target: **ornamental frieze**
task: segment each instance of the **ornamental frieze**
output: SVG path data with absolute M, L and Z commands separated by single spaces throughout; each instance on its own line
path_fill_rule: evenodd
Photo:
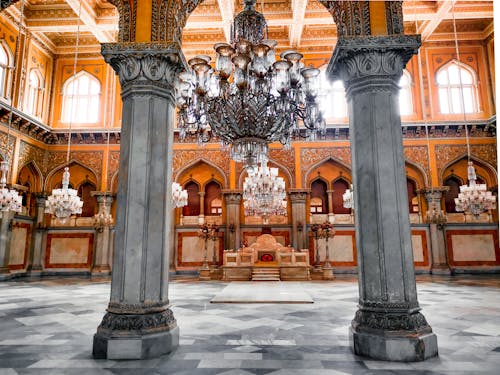
M 31 162 L 34 162 L 39 168 L 44 169 L 45 160 L 46 156 L 46 151 L 40 148 L 22 141 L 20 142 L 19 159 L 19 169 Z
M 461 145 L 435 145 L 436 163 L 439 176 L 442 176 L 444 170 L 448 165 L 451 162 L 467 155 L 467 148 L 465 144 Z M 496 144 L 483 144 L 479 145 L 470 145 L 471 155 L 490 164 L 491 166 L 496 167 L 497 165 Z
M 101 174 L 103 159 L 103 151 L 72 151 L 70 154 L 70 161 L 75 161 L 87 168 L 94 173 L 97 179 L 98 186 L 100 184 Z M 57 168 L 66 165 L 66 160 L 67 154 L 64 150 L 64 152 L 49 152 L 47 159 L 46 167 L 43 172 L 45 176 L 50 172 Z
M 230 164 L 229 151 L 223 150 L 209 150 L 204 149 L 200 150 L 174 150 L 173 157 L 173 175 L 177 176 L 181 170 L 188 166 L 193 165 L 194 162 L 201 161 L 206 161 L 216 166 L 223 171 L 226 181 L 229 181 L 229 166 Z
M 430 182 L 429 154 L 426 146 L 405 146 L 404 151 L 405 159 L 418 166 L 425 172 L 427 176 L 426 180 Z
M 109 154 L 108 164 L 107 171 L 107 189 L 111 192 L 113 188 L 112 183 L 112 179 L 115 174 L 118 170 L 119 168 L 120 152 L 118 151 L 110 151 Z
M 305 148 L 301 150 L 301 174 L 302 178 L 305 178 L 306 174 L 315 166 L 321 162 L 330 159 L 341 162 L 350 168 L 351 164 L 351 155 L 349 147 L 325 147 L 323 148 Z
M 4 158 L 9 159 L 12 157 L 12 153 L 14 148 L 15 141 L 15 137 L 11 134 L 9 141 L 7 146 L 7 144 L 8 134 L 6 133 L 0 132 L 0 144 L 1 146 L 0 151 L 0 155 Z

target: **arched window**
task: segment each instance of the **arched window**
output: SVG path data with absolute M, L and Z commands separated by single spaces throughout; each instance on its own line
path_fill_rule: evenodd
M 39 117 L 41 116 L 41 93 L 43 89 L 43 79 L 41 73 L 36 69 L 31 69 L 29 76 L 28 87 L 26 101 L 26 112 L 34 116 Z
M 0 42 L 0 96 L 5 98 L 9 98 L 10 94 L 11 69 L 11 66 L 13 62 L 13 58 L 12 54 L 7 46 Z
M 450 189 L 446 192 L 445 199 L 445 209 L 447 213 L 456 213 L 455 203 L 454 199 L 458 197 L 459 192 L 459 188 L 462 183 L 458 178 L 454 176 L 449 176 L 444 182 L 444 186 L 448 186 Z
M 185 184 L 184 188 L 188 193 L 188 204 L 183 207 L 183 216 L 200 216 L 200 206 L 199 185 L 192 181 Z
M 338 214 L 350 214 L 350 208 L 344 208 L 343 203 L 343 195 L 349 187 L 349 183 L 342 178 L 341 178 L 334 182 L 333 187 L 333 213 Z
M 399 82 L 400 89 L 399 94 L 399 98 L 400 116 L 407 116 L 413 114 L 414 109 L 413 106 L 412 83 L 412 78 L 410 74 L 407 70 L 403 70 L 403 74 Z
M 90 181 L 86 181 L 80 185 L 78 189 L 78 196 L 80 196 L 83 202 L 81 217 L 91 217 L 95 216 L 97 203 L 96 197 L 91 196 L 91 192 L 96 190 L 96 186 Z
M 311 183 L 311 195 L 310 212 L 313 214 L 328 214 L 328 204 L 327 185 L 322 179 L 317 179 Z
M 62 118 L 61 122 L 90 123 L 96 123 L 99 119 L 99 100 L 101 88 L 100 82 L 89 73 L 82 71 L 75 76 L 67 79 L 63 86 Z
M 409 212 L 412 213 L 417 213 L 419 212 L 419 208 L 418 197 L 416 190 L 417 190 L 415 181 L 411 180 L 412 179 L 407 178 L 407 188 L 408 196 Z
M 477 86 L 475 74 L 471 68 L 454 60 L 439 70 L 436 76 L 438 91 L 440 113 L 445 114 L 473 113 L 478 111 Z M 462 98 L 462 91 L 463 93 L 463 101 Z
M 325 119 L 343 119 L 347 117 L 347 104 L 344 87 L 342 81 L 338 80 L 331 83 L 326 77 L 326 69 L 321 71 L 320 81 L 321 89 L 324 93 L 324 95 L 321 99 L 320 105 L 324 115 Z
M 214 216 L 218 216 L 222 214 L 221 189 L 220 185 L 216 181 L 211 181 L 205 185 L 204 210 L 204 214 L 209 216 L 213 215 Z

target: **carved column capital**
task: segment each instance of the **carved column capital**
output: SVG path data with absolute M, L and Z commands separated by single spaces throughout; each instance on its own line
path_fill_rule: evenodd
M 290 189 L 288 192 L 290 199 L 292 203 L 305 203 L 309 194 L 310 194 L 310 189 Z
M 45 203 L 47 199 L 47 194 L 45 193 L 34 193 L 34 195 L 37 209 L 38 208 L 43 207 L 43 208 L 45 207 Z
M 441 198 L 443 197 L 443 193 L 445 193 L 450 190 L 448 186 L 440 186 L 438 187 L 434 187 L 430 188 L 430 187 L 416 191 L 424 194 L 428 203 L 436 202 L 440 202 Z
M 143 91 L 148 96 L 151 92 L 151 86 L 156 87 L 155 93 L 173 98 L 173 91 L 175 82 L 178 75 L 187 65 L 183 54 L 178 43 L 162 43 L 158 42 L 153 44 L 149 43 L 106 43 L 102 44 L 101 52 L 105 60 L 115 71 L 119 77 L 122 88 L 122 96 L 126 96 L 132 92 L 135 93 Z
M 226 204 L 235 204 L 239 205 L 241 201 L 242 197 L 242 192 L 238 190 L 223 190 L 222 193 L 224 197 Z
M 114 199 L 115 194 L 111 192 L 105 191 L 107 192 L 99 191 L 92 191 L 90 196 L 96 197 L 96 199 L 99 204 L 103 204 L 108 206 L 112 206 L 111 205 Z
M 442 225 L 447 221 L 446 215 L 442 208 L 441 202 L 443 197 L 443 193 L 445 193 L 449 190 L 449 186 L 438 186 L 440 187 L 427 188 L 417 191 L 423 193 L 424 193 L 428 204 L 428 208 L 426 216 L 427 223 Z
M 406 64 L 413 55 L 417 53 L 421 44 L 420 35 L 400 35 L 396 36 L 365 36 L 353 38 L 347 37 L 339 38 L 327 70 L 327 75 L 331 80 L 340 79 L 344 81 L 348 96 L 359 90 L 386 91 L 399 90 L 398 81 Z

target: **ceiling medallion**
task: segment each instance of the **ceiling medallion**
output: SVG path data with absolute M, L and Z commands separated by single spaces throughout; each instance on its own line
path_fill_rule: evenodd
M 180 139 L 195 137 L 200 145 L 207 142 L 214 136 L 226 147 L 230 147 L 230 155 L 233 160 L 244 163 L 245 167 L 251 170 L 256 168 L 258 163 L 268 161 L 269 143 L 278 142 L 290 149 L 292 139 L 299 136 L 314 140 L 318 131 L 323 135 L 327 127 L 319 107 L 318 94 L 319 88 L 319 70 L 315 68 L 305 68 L 301 60 L 303 55 L 291 49 L 280 54 L 281 60 L 276 61 L 275 50 L 277 41 L 267 39 L 267 23 L 263 15 L 254 9 L 255 0 L 245 0 L 245 9 L 234 18 L 231 33 L 231 43 L 217 43 L 214 47 L 216 54 L 215 68 L 210 65 L 211 57 L 203 55 L 197 56 L 189 60 L 190 71 L 180 74 L 176 92 L 176 100 L 178 108 L 178 126 L 180 130 Z

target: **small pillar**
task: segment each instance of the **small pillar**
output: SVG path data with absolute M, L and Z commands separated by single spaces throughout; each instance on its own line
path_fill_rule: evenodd
M 420 46 L 420 37 L 413 35 L 391 36 L 360 36 L 355 38 L 339 37 L 327 71 L 331 81 L 341 78 L 345 85 L 348 104 L 354 192 L 357 254 L 358 260 L 359 306 L 350 328 L 351 343 L 355 354 L 388 361 L 420 361 L 438 355 L 437 339 L 422 313 L 418 302 L 414 270 L 402 136 L 399 109 L 399 80 L 406 64 Z
M 109 260 L 110 258 L 109 254 L 111 250 L 110 245 L 110 239 L 112 223 L 106 223 L 102 225 L 96 226 L 96 237 L 95 244 L 94 261 L 91 273 L 93 276 L 104 275 L 109 275 L 111 271 Z M 90 194 L 96 197 L 98 204 L 98 214 L 106 215 L 110 215 L 110 212 L 114 194 L 110 192 L 101 192 L 95 191 Z
M 222 192 L 225 202 L 226 220 L 225 241 L 224 248 L 237 250 L 240 246 L 241 242 L 240 223 L 240 207 L 242 195 L 241 191 L 231 190 L 223 190 Z
M 333 196 L 334 190 L 327 190 L 328 200 L 328 222 L 332 224 L 335 222 L 335 215 L 333 209 Z
M 306 201 L 309 193 L 309 189 L 290 189 L 288 193 L 290 198 L 291 205 L 292 231 L 292 246 L 298 250 L 308 248 L 307 239 L 306 207 Z
M 444 229 L 444 225 L 446 222 L 446 215 L 442 209 L 442 202 L 443 194 L 449 190 L 449 186 L 439 186 L 441 187 L 429 188 L 423 190 L 428 204 L 428 208 L 426 216 L 426 221 L 429 223 L 430 235 L 431 273 L 439 275 L 450 275 L 451 271 L 448 262 L 446 248 Z
M 205 219 L 204 204 L 205 192 L 201 191 L 202 192 L 198 192 L 198 194 L 200 197 L 200 210 L 199 219 L 198 221 L 199 225 L 203 225 L 205 223 Z
M 0 211 L 0 280 L 6 280 L 11 278 L 9 266 L 10 256 L 10 244 L 12 231 L 11 227 L 12 223 L 15 213 L 11 211 Z
M 45 203 L 48 196 L 44 193 L 35 193 L 35 214 L 28 258 L 27 271 L 28 276 L 36 277 L 41 275 L 43 267 L 43 257 L 42 259 L 43 250 L 44 236 L 46 231 L 45 220 Z

